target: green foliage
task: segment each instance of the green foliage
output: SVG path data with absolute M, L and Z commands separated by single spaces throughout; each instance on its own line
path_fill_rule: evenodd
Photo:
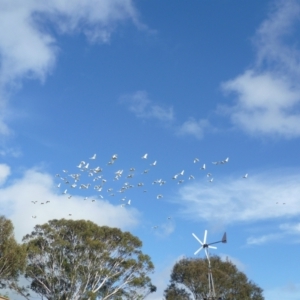
M 24 247 L 17 243 L 14 237 L 14 228 L 12 222 L 4 217 L 5 216 L 0 216 L 0 287 L 3 288 L 10 285 L 17 280 L 25 265 L 26 252 Z
M 154 267 L 148 255 L 143 254 L 141 250 L 142 242 L 128 232 L 123 232 L 118 229 L 105 226 L 101 227 L 89 221 L 82 220 L 76 221 L 63 219 L 50 221 L 46 224 L 36 226 L 31 234 L 25 236 L 23 240 L 26 245 L 28 253 L 28 263 L 24 276 L 31 281 L 30 288 L 45 298 L 51 300 L 80 299 L 84 300 L 109 299 L 139 299 L 153 288 L 150 279 L 147 274 L 153 271 Z
M 165 298 L 168 300 L 188 300 L 190 299 L 190 295 L 185 288 L 181 288 L 176 285 L 175 283 L 171 283 L 165 291 Z
M 209 293 L 208 286 L 208 264 L 206 259 L 199 259 L 185 258 L 176 263 L 172 269 L 170 284 L 165 291 L 164 294 L 166 300 L 185 300 L 194 299 L 201 300 L 206 299 Z M 238 270 L 234 264 L 229 261 L 223 261 L 217 256 L 213 256 L 211 259 L 211 267 L 217 299 L 220 297 L 224 300 L 263 300 L 262 289 L 252 282 L 247 279 L 246 275 Z

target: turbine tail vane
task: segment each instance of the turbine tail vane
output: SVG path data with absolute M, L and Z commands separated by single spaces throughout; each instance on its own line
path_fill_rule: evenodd
M 222 242 L 221 240 L 222 243 L 227 243 L 227 237 L 226 232 L 225 232 L 222 238 Z

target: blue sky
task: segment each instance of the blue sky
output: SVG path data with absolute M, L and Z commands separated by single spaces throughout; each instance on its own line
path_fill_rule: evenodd
M 149 299 L 161 299 L 174 263 L 183 256 L 191 257 L 199 246 L 192 233 L 202 238 L 204 230 L 208 230 L 208 241 L 217 241 L 227 232 L 228 244 L 220 244 L 213 253 L 230 258 L 249 278 L 262 287 L 267 300 L 300 300 L 299 261 L 300 229 L 300 187 L 299 156 L 300 116 L 299 27 L 300 5 L 298 1 L 226 0 L 152 1 L 110 0 L 68 1 L 54 0 L 46 5 L 35 0 L 0 0 L 0 205 L 2 214 L 14 221 L 16 238 L 20 239 L 36 225 L 54 218 L 90 219 L 100 225 L 116 226 L 131 232 L 142 240 L 144 252 L 150 255 L 156 267 L 152 282 L 159 288 Z M 81 174 L 80 179 L 72 189 L 72 174 Z M 77 167 L 82 160 L 89 166 L 82 171 Z M 228 163 L 213 165 L 228 158 Z M 96 167 L 103 168 L 102 172 L 94 173 Z M 89 189 L 78 188 L 89 183 Z M 103 186 L 100 192 L 94 186 Z M 115 153 L 118 157 L 110 164 Z M 122 175 L 115 178 L 117 170 Z

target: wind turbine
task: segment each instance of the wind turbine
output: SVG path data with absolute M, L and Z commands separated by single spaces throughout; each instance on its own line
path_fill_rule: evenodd
M 208 249 L 210 248 L 213 249 L 217 249 L 217 247 L 216 246 L 212 246 L 210 245 L 222 242 L 220 243 L 227 243 L 227 239 L 226 232 L 224 233 L 221 241 L 214 242 L 210 243 L 207 243 L 207 230 L 205 230 L 204 234 L 203 243 L 193 232 L 192 234 L 197 241 L 201 244 L 201 247 L 196 251 L 195 251 L 194 255 L 196 255 L 203 249 L 204 249 L 208 263 L 208 267 L 209 267 L 208 271 L 208 275 L 209 289 L 208 299 L 216 299 L 216 295 L 215 292 L 213 279 L 211 270 L 211 266 L 210 261 Z

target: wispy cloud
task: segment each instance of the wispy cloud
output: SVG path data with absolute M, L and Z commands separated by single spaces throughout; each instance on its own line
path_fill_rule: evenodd
M 284 237 L 291 236 L 300 238 L 300 223 L 296 223 L 294 222 L 292 223 L 286 223 L 280 224 L 276 230 L 276 233 L 272 233 L 268 234 L 253 236 L 249 237 L 246 241 L 247 245 L 262 245 L 272 241 L 283 239 Z M 296 242 L 295 240 L 292 242 Z
M 251 237 L 247 238 L 247 245 L 261 245 L 273 240 L 276 240 L 282 236 L 278 234 L 267 234 L 269 235 L 265 235 L 257 237 Z
M 289 282 L 284 285 L 285 286 L 281 286 L 271 289 L 265 289 L 264 291 L 264 295 L 265 299 L 281 299 L 296 300 L 300 299 L 300 283 L 295 281 L 296 282 Z
M 126 229 L 135 227 L 139 222 L 140 216 L 139 212 L 133 208 L 129 209 L 113 205 L 107 201 L 103 200 L 98 200 L 94 202 L 90 200 L 84 201 L 83 197 L 75 194 L 69 199 L 64 195 L 61 194 L 55 186 L 52 176 L 44 172 L 32 169 L 26 171 L 22 177 L 0 188 L 0 205 L 1 213 L 14 222 L 16 237 L 20 240 L 24 235 L 32 231 L 35 224 L 42 224 L 52 219 L 71 218 L 76 220 L 81 219 L 88 219 L 100 225 L 104 225 Z M 9 175 L 8 166 L 1 165 L 0 172 L 3 180 Z M 36 205 L 31 201 L 37 201 Z M 46 200 L 51 202 L 46 204 Z M 36 215 L 36 219 L 31 217 Z
M 253 68 L 248 69 L 242 74 L 237 77 L 222 84 L 223 90 L 227 93 L 234 93 L 236 96 L 235 101 L 235 105 L 227 110 L 234 125 L 250 134 L 276 135 L 287 138 L 300 137 L 300 114 L 299 110 L 300 98 L 300 51 L 289 42 L 286 42 L 287 38 L 293 38 L 292 33 L 296 23 L 299 19 L 300 5 L 298 1 L 292 0 L 288 0 L 284 1 L 280 0 L 275 3 L 269 16 L 262 24 L 259 28 L 253 40 L 256 47 L 256 51 L 257 57 Z
M 273 171 L 249 176 L 247 180 L 240 177 L 232 178 L 215 178 L 213 184 L 207 182 L 195 181 L 181 188 L 179 192 L 179 197 L 176 201 L 182 207 L 181 212 L 184 217 L 194 220 L 204 220 L 210 222 L 216 221 L 227 224 L 241 222 L 247 222 L 296 216 L 300 216 L 299 195 L 300 191 L 299 182 L 299 174 L 291 172 L 288 176 L 283 170 L 279 171 Z
M 149 97 L 146 91 L 138 91 L 129 95 L 124 95 L 120 98 L 120 102 L 126 104 L 130 112 L 134 113 L 137 118 L 146 119 L 157 119 L 173 131 L 175 135 L 180 136 L 192 136 L 198 139 L 201 139 L 209 128 L 211 128 L 209 121 L 205 119 L 197 120 L 194 118 L 190 118 L 186 121 L 178 125 L 178 121 L 176 119 L 173 108 L 172 106 L 167 107 L 160 105 L 149 99 Z
M 279 228 L 285 232 L 286 233 L 291 234 L 295 234 L 300 235 L 300 223 L 283 223 L 285 224 L 281 224 Z
M 219 255 L 223 262 L 229 261 L 233 263 L 240 271 L 245 272 L 247 268 L 245 264 L 243 263 L 238 259 L 227 254 L 222 254 L 224 253 L 220 254 Z
M 210 125 L 209 121 L 205 119 L 199 120 L 198 121 L 193 118 L 191 118 L 186 121 L 180 126 L 178 128 L 177 134 L 180 135 L 189 135 L 193 136 L 198 139 L 202 139 L 206 131 L 210 126 Z
M 0 135 L 8 135 L 10 131 L 7 125 L 7 115 L 6 110 L 9 93 L 19 86 L 23 78 L 35 78 L 43 81 L 55 65 L 56 59 L 59 52 L 59 47 L 53 34 L 47 30 L 46 23 L 51 24 L 58 34 L 67 34 L 80 32 L 84 33 L 91 42 L 98 42 L 107 43 L 110 39 L 111 34 L 116 28 L 119 23 L 129 19 L 141 29 L 142 25 L 138 19 L 138 14 L 133 4 L 132 0 L 102 0 L 98 1 L 94 0 L 88 1 L 76 0 L 72 1 L 56 0 L 49 2 L 44 2 L 33 0 L 24 1 L 20 0 L 11 1 L 5 0 L 0 2 L 0 57 L 1 61 L 0 72 L 0 106 L 1 110 L 0 119 Z
M 153 276 L 151 276 L 153 284 L 157 287 L 157 291 L 154 293 L 150 294 L 147 298 L 147 299 L 152 300 L 159 300 L 163 299 L 163 297 L 164 291 L 169 283 L 172 270 L 175 264 L 179 261 L 184 258 L 184 255 L 181 255 L 176 258 L 166 262 L 166 261 L 159 265 L 155 272 Z
M 173 107 L 164 107 L 155 103 L 149 99 L 147 92 L 143 91 L 138 91 L 134 93 L 122 96 L 120 102 L 128 105 L 128 109 L 136 115 L 136 117 L 144 119 L 156 119 L 163 122 L 172 122 L 174 119 Z
M 174 232 L 175 228 L 175 223 L 173 221 L 169 221 L 164 223 L 163 223 L 159 225 L 157 229 L 155 229 L 155 235 L 161 238 L 165 238 L 172 234 Z
M 0 156 L 11 156 L 16 158 L 22 156 L 22 152 L 17 148 L 12 148 L 4 147 L 0 149 Z

